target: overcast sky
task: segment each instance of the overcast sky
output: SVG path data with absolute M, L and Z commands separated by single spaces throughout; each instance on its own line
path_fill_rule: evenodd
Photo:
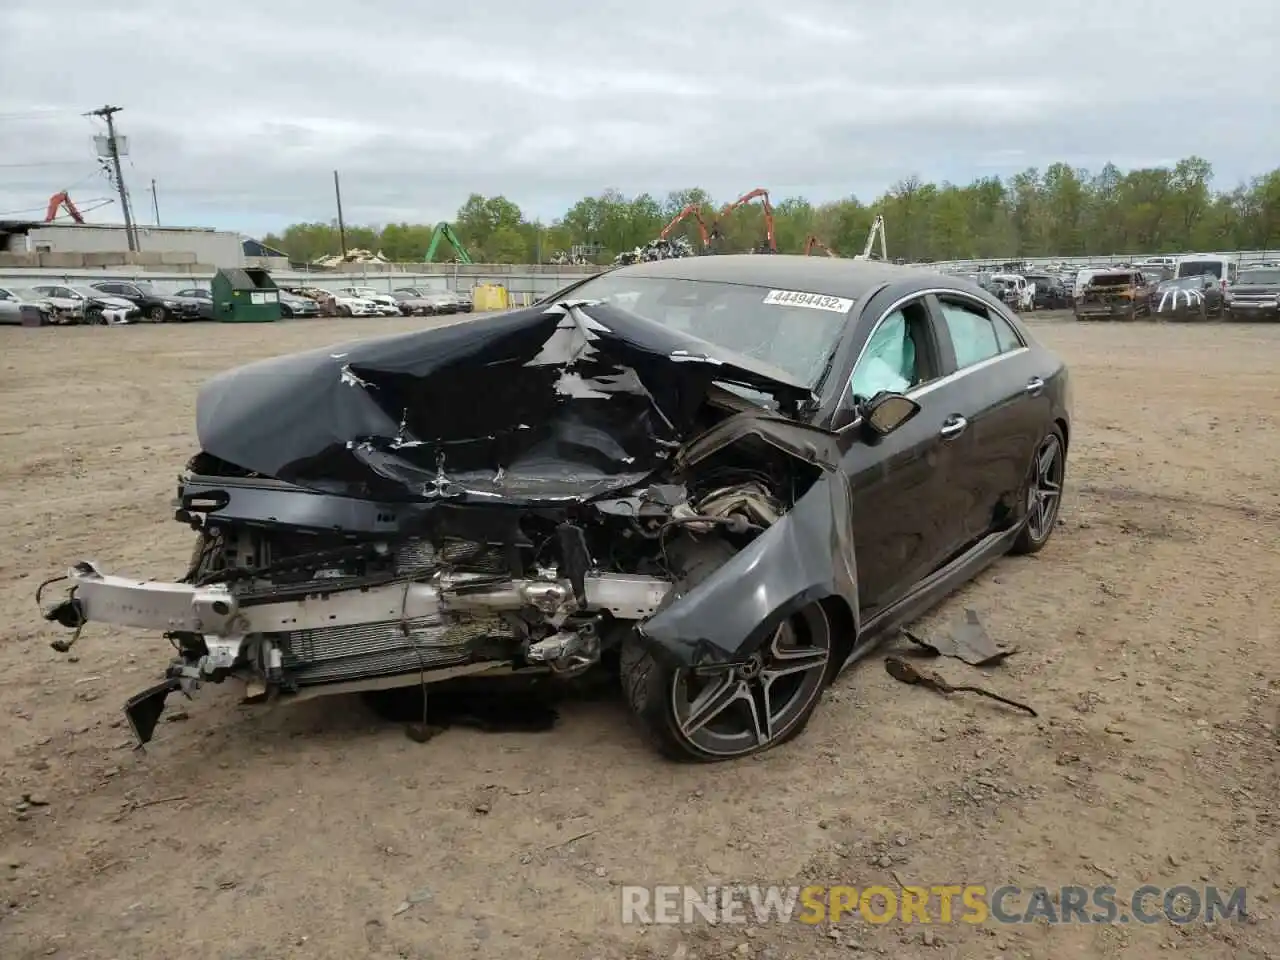
M 551 219 L 580 197 L 614 187 L 629 195 L 699 185 L 723 202 L 755 186 L 820 202 L 854 194 L 867 201 L 904 176 L 962 182 L 1062 160 L 1095 170 L 1110 159 L 1123 167 L 1164 164 L 1194 152 L 1212 161 L 1221 188 L 1280 165 L 1280 0 L 1162 0 L 1003 5 L 962 0 L 782 0 L 549 0 L 463 0 L 449 4 L 404 0 L 223 0 L 215 4 L 150 0 L 0 0 L 0 215 L 39 216 L 49 195 L 64 187 L 84 206 L 112 194 L 94 161 L 93 137 L 102 124 L 80 114 L 107 103 L 124 107 L 117 120 L 131 147 L 125 170 L 139 221 L 153 223 L 149 183 L 156 180 L 162 223 L 233 228 L 255 233 L 334 216 L 332 170 L 340 170 L 346 219 L 355 223 L 449 219 L 469 193 L 504 194 L 531 215 Z M 118 204 L 101 208 L 91 219 L 119 220 Z

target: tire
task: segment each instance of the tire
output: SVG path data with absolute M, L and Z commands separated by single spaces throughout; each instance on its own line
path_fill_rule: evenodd
M 634 631 L 622 642 L 619 659 L 620 676 L 627 704 L 653 747 L 674 761 L 708 763 L 739 759 L 776 747 L 798 736 L 806 727 L 831 676 L 835 642 L 834 629 L 821 603 L 812 603 L 787 620 L 746 662 L 708 676 L 685 667 L 674 668 L 656 657 Z M 724 563 L 734 551 L 721 541 L 710 541 L 699 551 L 667 597 L 672 602 Z M 694 709 L 702 701 L 722 702 L 695 730 L 688 730 Z M 772 722 L 762 725 L 750 719 L 760 716 L 762 706 Z M 794 671 L 779 675 L 780 668 Z
M 92 308 L 85 311 L 84 318 L 84 322 L 88 325 L 106 325 L 107 321 L 102 310 Z
M 153 306 L 147 310 L 146 315 L 149 321 L 159 323 L 167 322 L 170 318 L 168 311 L 162 306 Z
M 1065 476 L 1066 446 L 1062 429 L 1055 424 L 1038 445 L 1029 468 L 1022 497 L 1022 514 L 1019 521 L 1021 526 L 1010 552 L 1017 555 L 1030 555 L 1042 550 L 1051 538 L 1059 516 Z M 1050 466 L 1049 476 L 1045 478 L 1042 466 L 1045 453 L 1051 447 L 1056 449 L 1054 461 Z M 1056 491 L 1049 499 L 1044 496 L 1046 482 L 1056 486 Z

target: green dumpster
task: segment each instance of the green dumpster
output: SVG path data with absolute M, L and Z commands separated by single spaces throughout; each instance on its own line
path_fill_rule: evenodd
M 225 268 L 218 270 L 212 281 L 211 290 L 217 319 L 226 322 L 261 322 L 278 320 L 281 316 L 278 289 L 267 270 L 251 268 Z

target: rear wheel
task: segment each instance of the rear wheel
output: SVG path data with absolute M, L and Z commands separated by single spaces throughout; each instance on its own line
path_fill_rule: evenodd
M 1023 524 L 1011 551 L 1016 554 L 1032 554 L 1042 549 L 1051 537 L 1058 518 L 1065 475 L 1065 442 L 1061 429 L 1055 425 L 1039 445 L 1029 471 L 1024 497 L 1024 517 Z

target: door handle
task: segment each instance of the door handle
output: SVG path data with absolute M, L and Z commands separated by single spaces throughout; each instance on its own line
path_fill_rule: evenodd
M 944 422 L 940 430 L 940 435 L 944 438 L 948 439 L 953 438 L 959 435 L 967 428 L 968 424 L 967 419 L 959 415 L 953 415 Z
M 1042 378 L 1036 377 L 1032 377 L 1027 383 L 1024 389 L 1026 393 L 1033 397 L 1039 395 L 1045 386 L 1045 382 Z

